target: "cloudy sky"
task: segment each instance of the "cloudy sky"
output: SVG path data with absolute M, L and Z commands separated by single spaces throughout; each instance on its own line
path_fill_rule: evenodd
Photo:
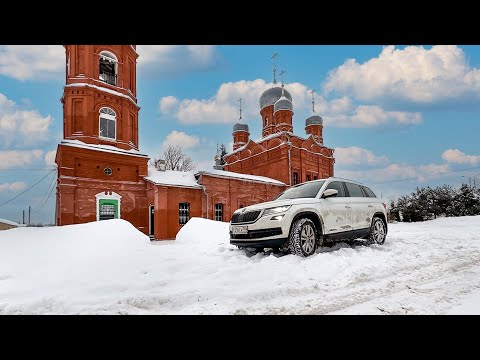
M 480 181 L 480 46 L 287 46 L 146 46 L 138 45 L 138 92 L 140 111 L 140 150 L 153 157 L 167 144 L 181 144 L 197 163 L 199 168 L 212 166 L 217 142 L 231 146 L 231 130 L 238 117 L 238 97 L 244 98 L 244 120 L 249 124 L 252 139 L 261 137 L 261 124 L 258 101 L 260 95 L 273 81 L 271 54 L 278 51 L 278 70 L 284 69 L 286 87 L 293 96 L 294 112 L 294 132 L 301 136 L 305 134 L 304 121 L 311 111 L 310 89 L 316 89 L 316 111 L 325 119 L 324 144 L 335 149 L 335 174 L 364 182 L 388 199 L 413 191 L 418 186 L 446 184 L 456 186 L 474 176 Z M 51 172 L 57 144 L 62 139 L 62 115 L 60 99 L 64 82 L 64 48 L 58 45 L 38 46 L 0 46 L 0 217 L 16 221 L 21 220 L 22 210 L 32 206 L 32 222 L 52 222 L 54 218 L 54 180 L 55 172 Z M 38 185 L 22 195 L 18 195 L 43 178 Z

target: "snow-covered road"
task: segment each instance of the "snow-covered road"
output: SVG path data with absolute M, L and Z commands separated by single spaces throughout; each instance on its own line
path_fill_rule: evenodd
M 177 240 L 153 245 L 129 224 L 120 220 L 50 229 L 26 228 L 0 232 L 0 313 L 10 313 L 179 314 L 463 314 L 480 314 L 480 216 L 439 219 L 422 223 L 405 223 L 391 224 L 385 245 L 364 246 L 361 242 L 350 244 L 343 243 L 319 249 L 315 255 L 305 259 L 290 255 L 279 257 L 261 254 L 249 257 L 228 243 L 228 224 L 193 218 L 179 233 Z

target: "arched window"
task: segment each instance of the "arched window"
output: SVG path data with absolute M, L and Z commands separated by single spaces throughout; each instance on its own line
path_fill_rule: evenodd
M 99 80 L 111 85 L 117 86 L 117 79 L 118 61 L 115 55 L 110 52 L 106 51 L 102 51 L 100 54 L 99 65 Z
M 116 113 L 112 109 L 104 107 L 100 109 L 99 120 L 99 137 L 108 139 L 116 140 Z
M 265 126 L 268 126 L 268 115 L 265 119 Z

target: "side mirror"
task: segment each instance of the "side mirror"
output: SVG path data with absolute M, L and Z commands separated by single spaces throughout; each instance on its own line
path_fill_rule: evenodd
M 338 190 L 334 189 L 329 189 L 325 190 L 321 197 L 324 198 L 334 197 L 338 195 Z

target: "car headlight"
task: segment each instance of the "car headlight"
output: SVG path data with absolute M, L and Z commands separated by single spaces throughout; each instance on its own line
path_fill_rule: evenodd
M 282 213 L 288 211 L 291 207 L 291 205 L 285 205 L 287 206 L 283 206 L 272 208 L 266 209 L 263 214 L 263 216 Z

